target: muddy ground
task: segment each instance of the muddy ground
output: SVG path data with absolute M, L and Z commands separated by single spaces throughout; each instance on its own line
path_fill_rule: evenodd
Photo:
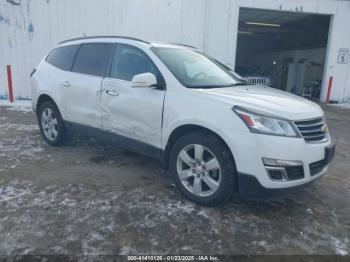
M 281 254 L 334 254 L 345 255 L 350 253 L 350 110 L 327 107 L 326 112 L 331 132 L 337 144 L 335 159 L 326 175 L 298 194 L 281 201 L 267 202 L 256 202 L 234 199 L 224 206 L 217 208 L 205 208 L 186 201 L 180 197 L 171 181 L 154 160 L 110 146 L 102 145 L 91 139 L 74 139 L 70 145 L 62 148 L 52 148 L 42 141 L 33 113 L 0 106 L 0 255 L 31 254 L 103 255 L 108 254 Z

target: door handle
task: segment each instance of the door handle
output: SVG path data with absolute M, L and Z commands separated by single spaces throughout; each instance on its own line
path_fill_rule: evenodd
M 66 81 L 62 83 L 63 86 L 70 87 L 71 86 L 70 82 Z
M 106 93 L 107 94 L 111 96 L 119 96 L 119 93 L 115 91 L 111 90 L 107 90 L 105 91 Z

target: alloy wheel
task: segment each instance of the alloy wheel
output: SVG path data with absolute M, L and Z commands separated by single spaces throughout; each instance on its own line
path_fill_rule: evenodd
M 45 136 L 48 140 L 52 141 L 56 140 L 56 139 L 58 135 L 58 122 L 57 118 L 55 114 L 51 108 L 45 108 L 42 112 L 41 120 L 42 128 L 43 132 Z
M 177 160 L 177 174 L 183 186 L 191 193 L 197 196 L 204 197 L 210 196 L 215 193 L 218 189 L 220 185 L 221 181 L 221 168 L 219 162 L 216 157 L 209 149 L 204 146 L 197 144 L 191 144 L 183 148 L 178 155 Z

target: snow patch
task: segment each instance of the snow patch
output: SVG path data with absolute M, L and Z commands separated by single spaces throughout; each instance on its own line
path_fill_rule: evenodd
M 331 106 L 338 107 L 342 109 L 350 109 L 350 103 L 342 103 L 340 104 L 330 104 Z
M 98 245 L 99 247 L 99 242 L 101 242 L 105 241 L 105 239 L 102 235 L 97 232 L 93 232 L 89 233 L 87 238 L 86 238 L 81 241 L 83 252 L 84 255 L 101 255 L 101 250 L 99 250 Z
M 32 106 L 32 101 L 30 100 L 16 100 L 12 103 L 11 103 L 7 100 L 0 100 L 0 106 L 4 106 L 7 107 L 6 110 L 11 111 L 16 111 L 25 112 L 23 113 L 31 112 L 33 111 Z
M 347 242 L 348 244 L 348 239 L 344 239 L 346 240 L 343 242 L 342 242 L 338 239 L 334 237 L 331 237 L 331 238 L 336 250 L 336 254 L 339 255 L 345 256 L 349 254 L 350 253 L 346 250 Z
M 135 250 L 135 249 L 128 246 L 123 246 L 120 250 L 119 255 L 124 255 L 137 254 L 137 250 Z
M 17 180 L 13 180 L 7 185 L 0 185 L 0 196 L 1 196 L 0 200 L 0 204 L 1 206 L 4 202 L 5 203 L 9 206 L 16 208 L 17 207 L 23 202 L 23 198 L 24 198 L 32 193 L 31 192 L 28 188 L 21 186 L 19 186 L 19 181 Z
M 209 220 L 211 220 L 212 219 L 210 215 L 206 209 L 201 209 L 203 210 L 200 210 L 197 214 Z
M 20 124 L 7 123 L 3 124 L 0 124 L 0 131 L 13 131 L 11 130 L 22 131 L 29 132 L 33 131 L 37 131 L 39 130 L 39 126 L 37 125 L 28 125 Z
M 23 160 L 37 160 L 41 159 L 41 154 L 44 150 L 41 143 L 37 141 L 32 140 L 29 135 L 21 136 L 17 136 L 13 138 L 7 138 L 0 141 L 0 158 L 4 158 L 8 160 L 8 163 L 4 167 L 5 169 L 13 167 L 17 165 Z M 0 130 L 0 136 L 1 134 L 1 128 Z
M 44 150 L 42 146 L 43 144 L 42 140 L 36 138 L 40 135 L 38 131 L 39 129 L 38 125 L 27 124 L 21 124 L 5 122 L 6 123 L 0 123 L 0 158 L 4 158 L 8 160 L 5 162 L 5 166 L 2 166 L 0 171 L 10 168 L 15 168 L 19 164 L 21 160 L 37 160 L 41 159 L 41 154 Z M 0 120 L 4 120 L 3 116 Z M 11 134 L 10 138 L 7 134 Z

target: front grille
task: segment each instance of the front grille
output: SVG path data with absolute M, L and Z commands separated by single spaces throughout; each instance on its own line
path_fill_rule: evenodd
M 320 118 L 311 119 L 307 120 L 295 121 L 294 122 L 301 134 L 306 142 L 317 142 L 322 141 L 326 139 L 326 134 L 325 130 L 322 130 L 322 128 L 325 124 L 325 122 L 324 118 L 320 117 Z
M 252 84 L 264 84 L 262 85 L 266 84 L 266 80 L 267 80 L 266 78 L 256 77 L 247 77 L 248 82 Z
M 311 176 L 313 176 L 319 173 L 324 169 L 327 164 L 325 160 L 322 160 L 314 162 L 309 165 L 310 173 Z

